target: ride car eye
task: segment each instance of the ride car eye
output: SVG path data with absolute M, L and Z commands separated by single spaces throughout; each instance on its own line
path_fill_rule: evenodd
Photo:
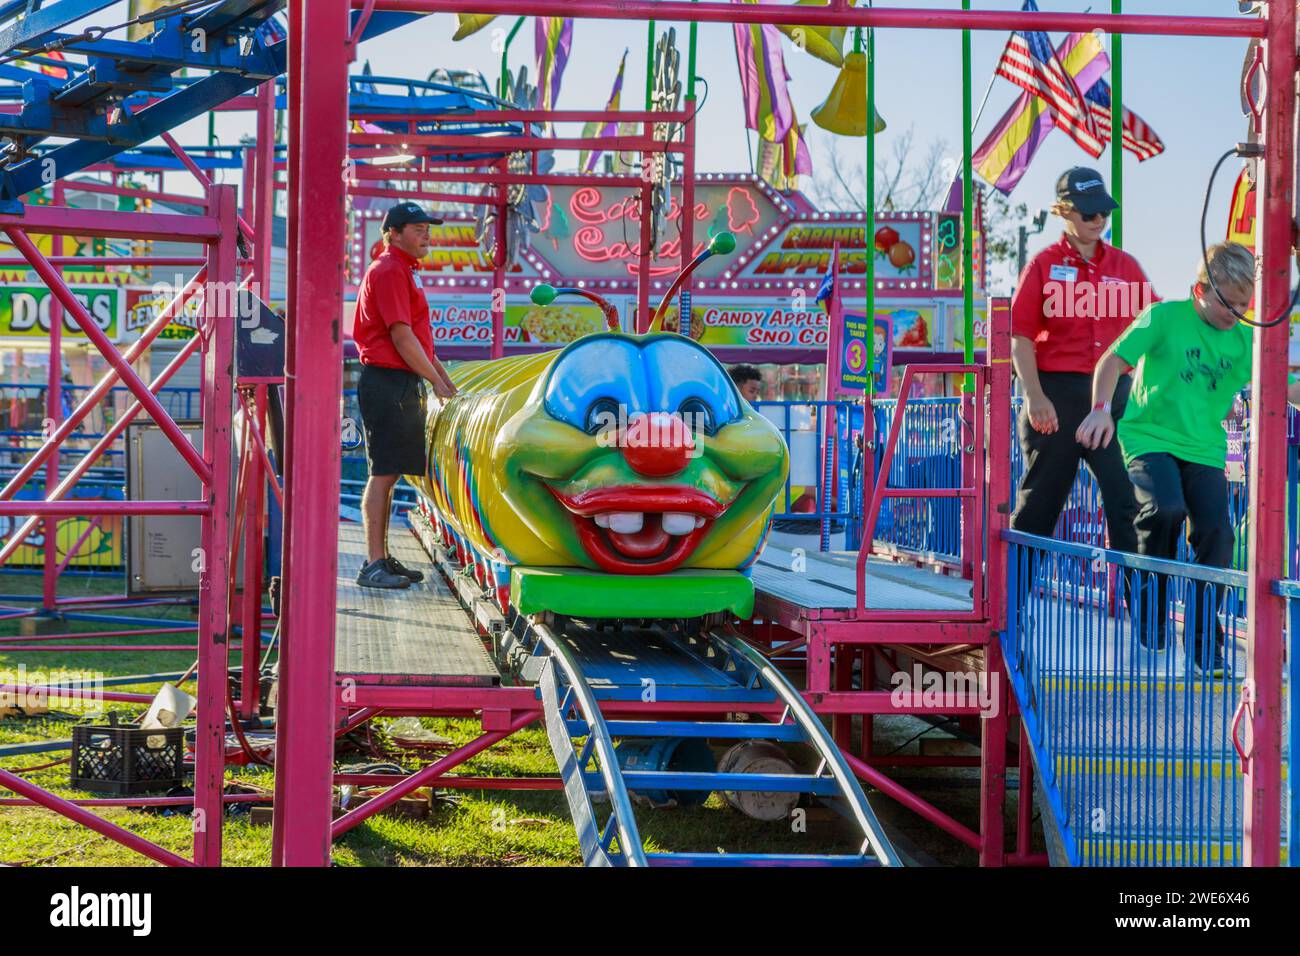
M 699 398 L 689 398 L 679 406 L 679 413 L 686 424 L 692 431 L 697 433 L 702 432 L 707 435 L 712 436 L 717 431 L 717 424 L 712 408 L 703 400 Z
M 596 435 L 617 427 L 619 404 L 614 398 L 603 397 L 594 401 L 588 410 L 584 429 L 588 434 Z

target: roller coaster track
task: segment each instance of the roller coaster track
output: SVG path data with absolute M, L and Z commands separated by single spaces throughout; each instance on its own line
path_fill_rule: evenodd
M 654 650 L 631 675 L 658 700 L 688 697 L 703 704 L 731 700 L 739 692 L 785 705 L 781 721 L 607 720 L 600 713 L 599 698 L 619 699 L 619 688 L 603 677 L 590 678 L 583 665 L 600 664 L 605 655 L 589 645 L 606 643 L 614 629 L 602 632 L 580 623 L 569 624 L 560 634 L 536 620 L 517 618 L 513 630 L 540 662 L 539 691 L 544 707 L 548 735 L 560 770 L 585 861 L 588 865 L 669 866 L 849 866 L 896 865 L 900 863 L 862 790 L 825 727 L 792 684 L 762 654 L 738 636 L 715 628 L 692 635 L 682 628 L 654 627 Z M 643 849 L 633 810 L 633 794 L 685 792 L 807 793 L 830 805 L 855 824 L 863 838 L 857 853 L 836 855 L 749 853 L 649 853 Z M 813 774 L 754 773 L 653 768 L 644 770 L 620 768 L 615 741 L 689 739 L 766 741 L 810 748 L 818 763 Z M 712 685 L 693 683 L 700 668 L 713 668 L 720 679 Z M 611 808 L 604 827 L 597 827 L 595 804 L 603 799 Z M 632 640 L 643 640 L 643 629 L 635 628 Z M 580 751 L 574 748 L 573 739 L 583 739 Z

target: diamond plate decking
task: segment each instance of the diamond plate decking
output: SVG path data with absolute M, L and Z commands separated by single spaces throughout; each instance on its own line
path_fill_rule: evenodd
M 435 686 L 497 686 L 501 676 L 463 610 L 410 532 L 401 526 L 390 529 L 390 553 L 408 567 L 425 572 L 425 580 L 404 590 L 388 591 L 358 587 L 355 580 L 366 553 L 361 525 L 342 522 L 339 527 L 339 563 L 337 583 L 336 650 L 336 672 L 368 684 Z
M 786 549 L 769 545 L 754 566 L 752 577 L 756 590 L 801 607 L 845 610 L 856 607 L 855 552 L 818 552 L 811 549 L 799 557 Z M 870 609 L 956 611 L 969 611 L 972 607 L 969 581 L 876 558 L 868 558 L 866 607 Z

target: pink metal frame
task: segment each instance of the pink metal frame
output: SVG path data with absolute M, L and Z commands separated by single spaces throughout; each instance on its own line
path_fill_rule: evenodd
M 338 180 L 352 149 L 415 142 L 429 149 L 464 143 L 437 136 L 347 135 L 349 11 L 453 12 L 942 29 L 1036 29 L 1265 38 L 1268 69 L 1260 241 L 1263 264 L 1259 311 L 1271 316 L 1287 303 L 1294 189 L 1292 111 L 1295 89 L 1295 12 L 1290 3 L 1270 4 L 1267 19 L 924 10 L 852 8 L 837 0 L 823 7 L 596 0 L 316 0 L 290 0 L 289 77 L 289 282 L 281 671 L 273 860 L 278 865 L 325 865 L 333 838 L 421 783 L 481 787 L 485 782 L 445 774 L 464 759 L 539 717 L 533 689 L 391 686 L 337 679 L 333 669 L 336 553 L 320 543 L 334 540 L 340 423 L 333 404 L 340 388 L 345 199 Z M 983 788 L 977 833 L 892 782 L 884 768 L 938 762 L 872 754 L 869 729 L 873 715 L 900 712 L 886 691 L 851 689 L 851 662 L 860 656 L 864 673 L 902 651 L 935 663 L 957 646 L 983 649 L 986 672 L 1001 674 L 997 633 L 1006 623 L 1004 548 L 999 535 L 1007 522 L 1010 367 L 1005 303 L 994 303 L 988 365 L 977 370 L 978 391 L 966 409 L 979 434 L 974 443 L 988 458 L 971 457 L 958 495 L 971 504 L 982 481 L 988 507 L 965 506 L 965 553 L 987 547 L 987 571 L 968 561 L 978 612 L 938 622 L 903 615 L 799 610 L 767 600 L 747 635 L 775 658 L 806 654 L 808 700 L 832 719 L 854 771 L 980 852 L 982 864 L 1044 862 L 1029 855 L 1027 804 L 1022 803 L 1015 850 L 1007 851 L 1002 821 L 1007 733 L 1014 704 L 1001 680 L 998 716 L 981 719 Z M 239 507 L 229 500 L 231 457 L 212 453 L 228 445 L 237 384 L 231 379 L 229 321 L 212 298 L 205 307 L 204 456 L 190 463 L 205 481 L 200 503 L 59 503 L 66 480 L 43 503 L 10 502 L 15 488 L 0 489 L 0 512 L 36 515 L 32 522 L 61 513 L 191 512 L 200 515 L 209 558 L 201 586 L 198 638 L 200 669 L 195 856 L 200 865 L 219 863 L 225 678 L 230 618 L 230 554 L 220 546 L 238 513 L 245 544 L 261 539 L 265 480 L 272 480 L 263 442 L 267 383 L 252 383 L 238 399 L 254 436 L 240 457 Z M 1260 412 L 1252 496 L 1264 519 L 1251 522 L 1250 665 L 1258 702 L 1251 726 L 1245 851 L 1252 864 L 1276 864 L 1279 850 L 1282 609 L 1269 587 L 1281 574 L 1283 419 L 1283 359 L 1285 325 L 1259 336 L 1255 406 Z M 246 172 L 251 188 L 241 221 L 230 188 L 209 186 L 206 216 L 180 217 L 33 207 L 22 218 L 0 217 L 0 225 L 82 326 L 86 320 L 58 274 L 65 257 L 41 258 L 24 236 L 29 232 L 186 238 L 207 246 L 196 284 L 235 278 L 234 232 L 236 221 L 253 242 L 254 276 L 269 277 L 271 204 L 276 187 L 271 84 L 226 106 L 258 109 L 258 147 Z M 333 776 L 334 739 L 381 714 L 479 715 L 484 735 L 336 823 L 330 820 L 334 780 L 381 785 L 388 781 Z M 2 770 L 0 783 L 26 801 L 46 806 L 166 864 L 190 863 L 88 812 L 101 801 L 66 801 Z M 238 610 L 245 678 L 239 715 L 255 714 L 260 595 L 251 587 Z M 496 187 L 499 204 L 510 178 L 489 164 L 466 173 L 425 161 L 414 181 L 473 181 Z M 608 703 L 608 715 L 686 717 L 726 710 L 726 705 Z M 146 387 L 121 361 L 105 381 L 123 380 L 138 398 L 132 414 L 148 410 L 171 433 L 153 395 L 167 373 Z M 45 464 L 52 477 L 58 445 L 90 409 L 78 406 L 28 466 L 24 481 Z M 847 753 L 847 718 L 861 715 L 867 744 L 859 754 Z M 972 720 L 980 714 L 976 700 L 943 700 L 938 711 Z M 687 139 L 668 148 L 681 151 L 692 183 L 693 131 L 687 123 Z M 517 147 L 535 151 L 564 144 L 528 136 L 511 138 Z M 627 148 L 662 150 L 647 129 L 642 137 L 625 137 Z M 639 321 L 648 320 L 649 276 L 642 266 Z M 245 553 L 245 580 L 259 580 L 261 555 Z M 866 478 L 872 514 L 889 493 Z M 498 781 L 500 785 L 550 788 L 557 780 Z M 1018 754 L 1023 790 L 1030 770 L 1023 741 Z M 162 315 L 142 338 L 144 348 L 167 322 Z M 501 316 L 493 326 L 499 355 Z M 28 646 L 61 646 L 32 638 Z
M 918 622 L 909 618 L 871 623 L 824 612 L 814 619 L 773 621 L 757 628 L 808 645 L 809 697 L 822 713 L 867 715 L 897 711 L 881 692 L 848 692 L 845 646 L 865 656 L 889 652 L 885 644 L 963 644 L 983 647 L 988 672 L 1001 673 L 996 630 L 1005 626 L 1004 561 L 1000 532 L 1006 525 L 1010 457 L 992 449 L 985 465 L 965 469 L 961 494 L 968 501 L 965 541 L 968 556 L 987 541 L 988 571 L 976 602 L 983 613 L 970 619 L 930 623 L 918 641 Z M 415 12 L 471 12 L 611 18 L 852 25 L 921 28 L 1103 30 L 1148 34 L 1294 37 L 1294 13 L 1261 22 L 1241 19 L 1063 14 L 976 12 L 864 9 L 833 2 L 825 8 L 732 5 L 713 2 L 678 3 L 529 0 L 377 0 L 370 9 Z M 977 849 L 984 864 L 1043 862 L 1028 856 L 1027 830 L 1022 827 L 1013 852 L 1005 849 L 1002 821 L 1006 759 L 1005 742 L 1011 704 L 1002 680 L 998 716 L 983 720 L 981 833 L 974 833 L 895 786 L 871 762 L 871 754 L 852 758 L 855 770 Z M 528 689 L 423 688 L 359 686 L 348 681 L 334 702 L 340 716 L 348 712 L 481 714 L 486 733 L 509 728 L 536 708 Z M 282 862 L 326 863 L 329 843 L 323 814 L 330 796 L 324 753 L 304 741 L 319 757 L 310 776 L 297 779 L 306 789 L 284 790 L 317 824 L 305 829 L 299 808 L 277 803 L 278 831 L 283 832 L 290 813 L 298 826 L 276 839 Z M 1265 214 L 1273 228 L 1274 246 L 1263 245 L 1266 262 L 1280 277 L 1264 293 L 1266 303 L 1286 294 L 1286 246 L 1290 237 L 1290 115 L 1279 109 L 1269 158 L 1278 197 Z M 1009 339 L 1001 333 L 990 351 L 990 366 L 979 375 L 979 386 L 989 395 L 987 440 L 996 444 L 1009 434 L 1009 403 L 998 400 L 1010 392 Z M 327 88 L 297 83 L 290 70 L 292 129 L 338 129 L 341 109 Z M 303 28 L 307 49 L 338 49 L 346 35 L 345 0 L 326 0 L 313 6 L 313 22 L 293 21 Z M 314 145 L 305 155 L 291 144 L 291 168 L 297 175 L 291 209 L 311 190 L 310 174 L 325 181 L 349 153 L 345 144 L 326 152 Z M 297 591 L 329 592 L 334 565 L 314 554 L 309 562 L 286 569 L 286 586 L 296 581 Z M 314 493 L 303 495 L 291 480 L 287 489 L 288 510 L 307 521 L 313 509 L 325 514 L 326 496 Z M 334 289 L 319 293 L 294 282 L 297 316 L 321 314 L 310 305 L 333 305 Z M 1276 828 L 1247 837 L 1251 861 L 1265 863 L 1277 851 Z M 1274 87 L 1293 81 L 1294 51 L 1274 43 Z M 286 645 L 286 656 L 328 655 L 331 641 L 313 628 L 310 647 Z M 1277 812 L 1277 788 L 1271 795 L 1257 789 L 1253 797 L 1256 813 Z M 981 530 L 982 512 L 971 493 L 983 479 L 988 490 L 988 527 Z M 655 714 L 698 713 L 708 707 L 652 705 Z M 310 721 L 324 749 L 326 714 L 313 712 Z M 977 430 L 984 426 L 982 404 L 973 401 L 966 409 Z M 973 702 L 951 701 L 948 713 L 974 713 Z M 1252 627 L 1256 627 L 1256 604 L 1268 601 L 1266 586 L 1252 597 Z M 1277 724 L 1273 724 L 1268 758 L 1275 767 Z M 637 713 L 636 704 L 617 704 L 610 711 Z M 299 434 L 290 447 L 320 445 Z M 1291 102 L 1291 97 L 1270 91 L 1269 102 Z M 1278 502 L 1280 488 L 1259 488 Z M 967 562 L 968 574 L 977 575 L 976 562 Z M 1270 681 L 1274 701 L 1281 684 Z M 802 624 L 791 634 L 782 624 Z M 1257 754 L 1262 721 L 1256 721 Z M 878 508 L 883 492 L 871 496 Z M 381 141 L 353 138 L 355 144 Z M 1027 769 L 1023 748 L 1018 761 Z M 444 145 L 435 136 L 428 145 Z

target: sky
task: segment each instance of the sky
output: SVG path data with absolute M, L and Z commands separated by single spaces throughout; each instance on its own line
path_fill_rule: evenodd
M 1238 93 L 1245 40 L 1129 36 L 1124 44 L 1126 105 L 1144 118 L 1166 143 L 1166 153 L 1142 164 L 1128 154 L 1125 169 L 1125 246 L 1142 263 L 1162 297 L 1182 295 L 1192 281 L 1199 255 L 1199 216 L 1209 176 L 1216 158 L 1247 134 Z M 879 155 L 891 155 L 895 139 L 913 126 L 918 147 L 943 138 L 954 162 L 959 158 L 961 138 L 961 34 L 948 31 L 880 30 L 877 35 L 877 108 L 890 126 L 878 139 Z M 452 42 L 456 16 L 441 13 L 361 44 L 356 71 L 367 58 L 376 74 L 424 78 L 435 68 L 482 70 L 492 82 L 499 71 L 500 55 L 493 52 L 494 30 L 507 30 L 514 20 L 503 17 L 467 40 Z M 709 93 L 697 120 L 697 168 L 701 171 L 749 171 L 750 164 L 731 26 L 701 24 L 697 71 L 708 83 Z M 629 49 L 623 106 L 638 109 L 643 103 L 647 28 L 643 22 L 586 20 L 575 23 L 572 53 L 557 104 L 559 108 L 601 108 L 607 98 L 623 49 Z M 1109 177 L 1109 152 L 1095 162 L 1060 131 L 1051 134 L 1011 198 L 1034 212 L 1051 204 L 1056 176 L 1071 165 L 1095 165 Z M 989 89 L 988 103 L 974 133 L 976 147 L 1018 95 L 1019 88 L 1000 78 L 989 83 L 1008 34 L 976 31 L 972 36 L 975 106 Z M 796 50 L 784 40 L 792 99 L 801 122 L 826 97 L 838 73 L 832 66 Z M 1124 12 L 1237 17 L 1237 0 L 1124 0 Z M 1211 202 L 1210 242 L 1222 238 L 1231 188 L 1238 166 L 1234 160 L 1224 168 Z M 1108 0 L 1039 0 L 1040 10 L 1054 12 L 1109 11 Z M 234 142 L 251 129 L 251 116 L 219 113 L 217 129 L 222 142 Z M 827 173 L 830 134 L 809 123 L 814 175 Z M 531 22 L 511 46 L 511 67 L 534 62 Z M 879 0 L 878 7 L 960 9 L 960 0 Z M 1046 234 L 1030 238 L 1030 254 L 1059 237 L 1059 220 L 1050 220 Z M 205 141 L 206 117 L 182 129 L 182 143 Z M 1018 9 L 1022 0 L 973 0 L 975 9 Z M 840 137 L 840 154 L 852 158 L 865 142 Z M 686 25 L 675 23 L 685 71 Z M 1011 277 L 1006 270 L 993 278 L 1006 289 Z

